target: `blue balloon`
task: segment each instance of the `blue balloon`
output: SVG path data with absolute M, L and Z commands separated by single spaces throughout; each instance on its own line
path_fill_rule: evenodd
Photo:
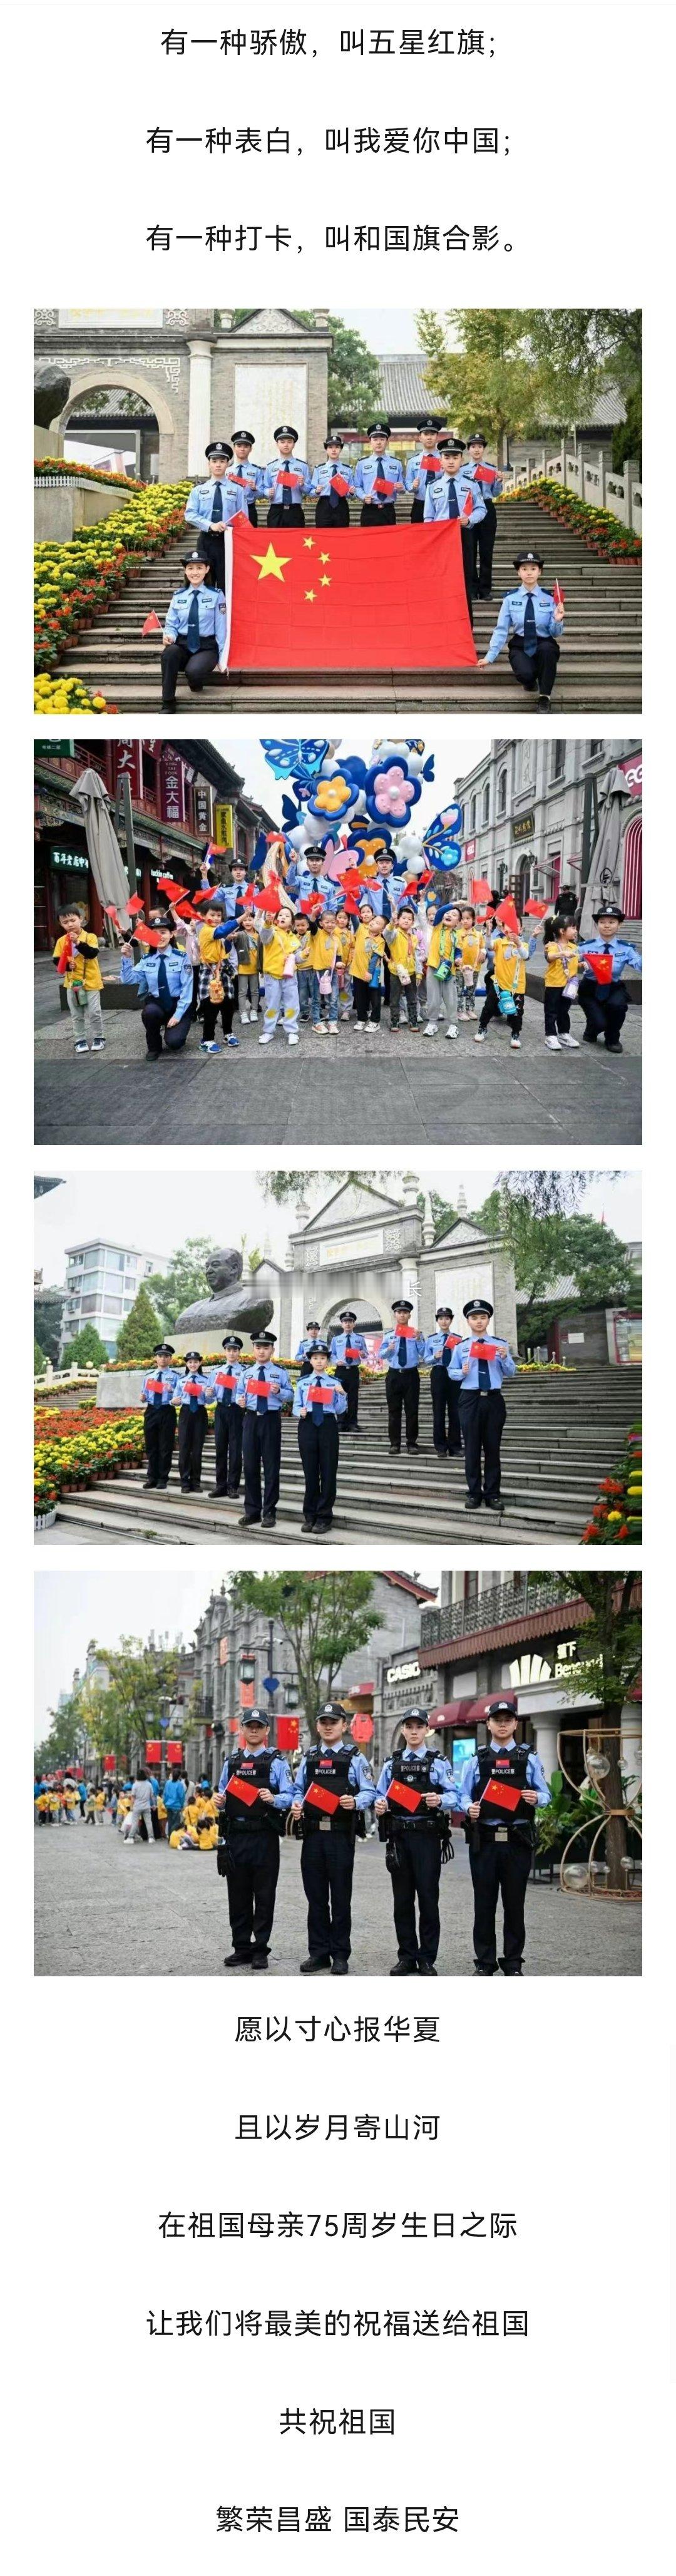
M 268 763 L 277 779 L 289 779 L 295 776 L 301 777 L 309 783 L 318 776 L 329 748 L 328 740 L 278 740 L 261 738 L 261 745 Z

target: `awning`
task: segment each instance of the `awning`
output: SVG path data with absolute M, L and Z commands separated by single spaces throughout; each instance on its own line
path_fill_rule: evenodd
M 446 1728 L 456 1727 L 462 1732 L 484 1720 L 488 1709 L 493 1707 L 498 1699 L 509 1702 L 513 1707 L 515 1718 L 518 1713 L 517 1694 L 511 1690 L 498 1688 L 478 1698 L 454 1700 L 430 1711 L 428 1723 L 433 1727 Z

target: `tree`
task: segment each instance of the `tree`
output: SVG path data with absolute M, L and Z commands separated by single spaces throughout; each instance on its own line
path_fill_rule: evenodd
M 43 1375 L 47 1364 L 46 1355 L 40 1346 L 36 1338 L 34 1336 L 34 1376 L 38 1377 Z
M 279 1575 L 236 1574 L 230 1590 L 235 1605 L 248 1605 L 269 1618 L 277 1617 L 293 1653 L 304 1717 L 313 1737 L 320 1701 L 331 1694 L 334 1677 L 346 1655 L 365 1645 L 382 1620 L 373 1600 L 373 1578 L 371 1574 L 343 1573 L 312 1576 L 285 1572 Z
M 561 1295 L 552 1297 L 551 1291 L 557 1278 L 573 1279 L 572 1292 L 566 1292 L 566 1304 L 577 1303 L 582 1307 L 640 1302 L 640 1285 L 633 1270 L 627 1247 L 603 1222 L 576 1212 L 564 1213 L 562 1208 L 576 1195 L 570 1186 L 577 1176 L 559 1173 L 551 1175 L 505 1175 L 478 1211 L 478 1221 L 488 1232 L 501 1234 L 514 1264 L 516 1290 L 520 1292 L 519 1337 L 530 1342 L 545 1337 L 548 1326 L 561 1311 Z M 548 1185 L 544 1194 L 538 1185 L 543 1178 Z M 535 1181 L 535 1191 L 521 1184 Z
M 34 1294 L 34 1334 L 47 1357 L 56 1365 L 58 1361 L 62 1319 L 65 1297 L 62 1291 L 47 1289 Z
M 391 1188 L 393 1178 L 391 1170 L 376 1169 L 362 1170 L 348 1170 L 338 1167 L 323 1167 L 320 1180 L 305 1167 L 291 1170 L 268 1169 L 255 1175 L 264 1196 L 271 1198 L 280 1206 L 303 1195 L 311 1186 L 318 1186 L 322 1192 L 326 1183 L 352 1184 L 361 1187 L 374 1187 L 382 1183 Z
M 170 1329 L 183 1309 L 199 1299 L 209 1297 L 210 1291 L 205 1264 L 218 1248 L 215 1242 L 207 1238 L 188 1238 L 184 1245 L 174 1250 L 166 1273 L 152 1274 L 145 1283 L 146 1290 L 153 1299 L 163 1328 Z
M 92 1323 L 87 1323 L 64 1349 L 62 1364 L 64 1368 L 73 1364 L 106 1366 L 109 1355 L 107 1348 Z
M 560 1580 L 565 1597 L 582 1597 L 592 1614 L 578 1636 L 578 1660 L 560 1673 L 558 1682 L 567 1695 L 579 1700 L 581 1694 L 597 1703 L 600 1735 L 599 1751 L 610 1767 L 598 1785 L 605 1805 L 623 1811 L 611 1817 L 606 1828 L 606 1852 L 611 1890 L 620 1891 L 626 1883 L 622 1865 L 627 1853 L 627 1808 L 622 1774 L 621 1713 L 640 1675 L 642 1654 L 642 1623 L 638 1597 L 638 1580 L 635 1573 L 590 1573 L 562 1572 Z M 593 1736 L 595 1714 L 589 1713 L 589 1731 Z
M 89 1736 L 98 1755 L 114 1753 L 118 1767 L 128 1768 L 140 1758 L 148 1733 L 159 1734 L 161 1702 L 175 1696 L 180 1657 L 178 1650 L 159 1648 L 132 1635 L 124 1635 L 117 1650 L 111 1653 L 104 1646 L 97 1650 L 109 1671 L 109 1688 L 92 1691 L 89 1712 Z
M 160 1334 L 159 1317 L 145 1284 L 143 1284 L 123 1325 L 117 1341 L 116 1357 L 131 1364 L 149 1361 Z
M 530 310 L 522 307 L 475 311 L 455 308 L 444 315 L 424 310 L 416 316 L 419 338 L 427 357 L 426 381 L 432 394 L 442 401 L 454 427 L 466 433 L 479 421 L 488 437 L 497 442 L 588 422 L 603 380 L 612 373 L 624 392 L 637 373 L 636 316 L 617 317 L 624 327 L 613 330 L 613 317 L 606 311 Z
M 327 327 L 333 336 L 333 347 L 329 359 L 327 405 L 329 424 L 364 425 L 371 414 L 377 412 L 381 401 L 379 363 L 359 332 L 348 327 L 340 317 L 329 315 Z M 315 312 L 303 310 L 294 312 L 293 318 L 307 328 L 316 328 Z M 250 308 L 239 308 L 233 312 L 233 325 L 236 329 L 244 320 Z

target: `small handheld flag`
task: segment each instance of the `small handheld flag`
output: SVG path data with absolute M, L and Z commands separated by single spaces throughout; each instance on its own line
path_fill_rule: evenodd
M 146 637 L 153 634 L 162 632 L 161 624 L 155 612 L 151 610 L 143 625 L 141 631 L 142 637 Z
M 418 1809 L 421 1803 L 421 1793 L 412 1789 L 402 1781 L 396 1780 L 391 1781 L 388 1793 L 388 1802 L 403 1808 L 408 1812 L 413 1813 Z

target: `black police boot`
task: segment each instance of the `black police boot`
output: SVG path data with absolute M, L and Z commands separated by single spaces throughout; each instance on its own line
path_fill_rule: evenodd
M 418 1973 L 418 1960 L 402 1959 L 398 1960 L 389 1972 L 391 1976 L 406 1976 Z
M 238 1967 L 250 1963 L 253 1955 L 251 1948 L 239 1951 L 235 1950 L 225 1956 L 223 1963 L 226 1968 Z
M 331 1968 L 330 1954 L 316 1956 L 310 1956 L 300 1964 L 299 1974 L 307 1974 L 314 1973 Z
M 348 1960 L 342 1957 L 338 1957 L 333 1959 L 331 1970 L 332 1975 L 348 1975 Z
M 425 1976 L 431 1976 L 436 1977 L 437 1973 L 436 1967 L 433 1962 L 420 1957 L 418 1961 L 418 1974 Z
M 266 1950 L 262 1949 L 254 1948 L 251 1954 L 250 1963 L 253 1970 L 268 1970 L 268 1955 Z

